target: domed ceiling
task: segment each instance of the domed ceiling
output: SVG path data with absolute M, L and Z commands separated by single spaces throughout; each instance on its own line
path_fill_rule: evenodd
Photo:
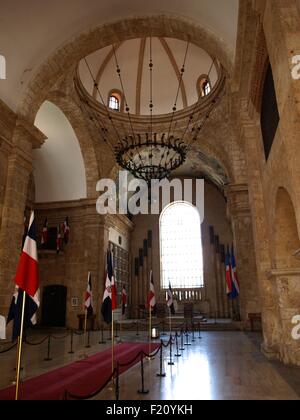
M 150 57 L 150 46 L 152 43 L 153 77 L 153 114 L 159 115 L 172 113 L 179 86 L 181 71 L 187 51 L 185 70 L 180 86 L 177 104 L 177 110 L 184 109 L 198 102 L 200 93 L 200 80 L 208 74 L 212 89 L 219 79 L 220 71 L 218 62 L 202 49 L 192 44 L 187 48 L 187 43 L 176 39 L 164 38 L 153 38 L 151 43 L 150 38 L 128 40 L 115 46 L 110 46 L 95 52 L 81 61 L 79 65 L 79 76 L 83 85 L 88 93 L 101 103 L 99 93 L 95 87 L 93 79 L 97 82 L 103 100 L 108 104 L 110 94 L 114 92 L 123 91 L 116 69 L 116 58 L 120 67 L 125 96 L 130 109 L 130 114 L 143 115 L 149 115 L 150 87 L 150 73 L 149 69 Z

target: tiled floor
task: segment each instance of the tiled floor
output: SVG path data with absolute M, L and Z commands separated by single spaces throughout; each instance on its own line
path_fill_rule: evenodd
M 164 369 L 167 377 L 162 379 L 156 377 L 159 367 L 159 359 L 145 362 L 145 386 L 150 392 L 145 396 L 138 395 L 137 391 L 140 387 L 140 365 L 135 366 L 121 377 L 120 398 L 126 400 L 146 399 L 151 400 L 204 400 L 241 399 L 296 400 L 300 399 L 300 369 L 287 367 L 267 361 L 259 350 L 260 336 L 254 333 L 248 334 L 237 332 L 206 332 L 191 346 L 186 348 L 181 357 L 176 359 L 175 366 L 168 366 L 168 349 L 164 355 Z M 37 347 L 25 347 L 22 377 L 28 378 L 67 364 L 85 355 L 92 354 L 110 347 L 110 341 L 103 345 L 98 344 L 101 335 L 94 333 L 91 342 L 93 346 L 88 351 L 84 347 L 82 337 L 75 337 L 75 355 L 69 355 L 70 339 L 62 340 L 53 340 L 51 353 L 53 360 L 49 362 L 44 361 L 47 351 L 47 343 Z M 15 351 L 0 356 L 0 387 L 7 387 L 14 379 Z M 124 341 L 145 341 L 147 336 L 143 332 L 138 338 L 135 333 L 131 332 L 122 337 Z M 113 391 L 108 388 L 97 397 L 101 399 L 114 399 Z M 39 337 L 35 336 L 31 341 L 38 341 Z

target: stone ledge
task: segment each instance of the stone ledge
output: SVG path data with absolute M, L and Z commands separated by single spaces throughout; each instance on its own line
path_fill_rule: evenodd
M 272 269 L 272 270 L 267 272 L 269 278 L 275 277 L 286 276 L 300 276 L 300 269 Z

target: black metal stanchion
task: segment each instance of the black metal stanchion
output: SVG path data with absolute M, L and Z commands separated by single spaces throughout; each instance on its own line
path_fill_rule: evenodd
M 163 343 L 163 342 L 161 339 L 160 359 L 160 373 L 157 374 L 157 377 L 162 377 L 160 378 L 166 377 L 166 373 L 163 373 L 163 346 L 164 348 Z
M 176 352 L 175 357 L 181 357 L 181 354 L 179 352 L 179 347 L 178 338 L 178 334 L 176 331 L 176 337 L 175 335 L 176 343 Z
M 72 329 L 71 332 L 71 338 L 70 342 L 71 346 L 70 347 L 70 352 L 69 350 L 68 354 L 74 354 L 73 345 L 74 337 L 74 333 Z
M 136 336 L 137 336 L 141 335 L 139 333 L 139 323 L 137 319 L 136 326 Z
M 119 365 L 118 363 L 116 370 L 116 374 L 115 389 L 115 393 L 116 401 L 119 401 L 120 391 L 120 376 L 119 369 Z
M 196 341 L 195 336 L 195 325 L 196 324 L 192 323 L 192 342 L 195 342 Z
M 109 328 L 109 335 L 107 339 L 107 341 L 112 341 L 112 335 L 111 328 Z
M 198 326 L 199 332 L 199 334 L 198 338 L 201 339 L 202 339 L 201 332 L 201 322 L 199 322 Z
M 85 348 L 91 348 L 90 341 L 90 329 L 88 332 L 88 336 L 87 345 L 86 344 Z
M 101 338 L 99 342 L 99 344 L 106 344 L 106 341 L 104 339 L 104 329 L 102 324 L 101 329 Z
M 162 325 L 162 335 L 165 335 L 165 322 L 163 318 Z
M 184 343 L 184 331 L 185 330 L 181 329 L 181 348 L 178 350 L 183 351 L 185 350 Z
M 170 337 L 170 343 L 169 341 L 170 345 L 170 360 L 168 364 L 169 366 L 173 366 L 174 365 L 173 358 L 172 345 L 173 347 L 172 340 L 172 334 Z
M 43 360 L 46 361 L 50 361 L 52 360 L 50 356 L 51 340 L 51 335 L 49 335 L 48 340 L 48 344 L 47 357 Z
M 145 390 L 144 371 L 144 361 L 143 357 L 144 357 L 142 353 L 141 358 L 141 379 L 142 389 L 140 390 L 138 390 L 138 394 L 140 394 L 145 395 L 149 393 L 149 390 Z
M 115 333 L 115 338 L 119 338 L 118 331 L 118 325 L 119 325 L 117 321 L 116 323 L 115 326 L 116 324 Z
M 187 342 L 186 341 L 185 346 L 191 346 L 191 343 L 189 343 L 189 333 L 187 328 L 186 334 L 186 338 Z

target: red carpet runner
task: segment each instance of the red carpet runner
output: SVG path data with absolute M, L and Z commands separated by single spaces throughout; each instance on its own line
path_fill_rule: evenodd
M 110 376 L 112 363 L 111 356 L 111 348 L 86 359 L 84 359 L 29 380 L 21 384 L 20 395 L 20 400 L 59 400 L 63 397 L 65 390 L 77 395 L 89 395 L 102 386 Z M 130 361 L 142 350 L 147 354 L 149 350 L 149 344 L 128 343 L 120 344 L 115 347 L 115 360 L 121 363 L 126 363 Z M 0 391 L 0 400 L 14 400 L 15 387 L 11 387 Z M 151 350 L 155 351 L 160 345 L 152 345 Z M 131 366 L 121 369 L 122 374 Z M 140 359 L 137 359 L 132 366 L 139 363 Z

